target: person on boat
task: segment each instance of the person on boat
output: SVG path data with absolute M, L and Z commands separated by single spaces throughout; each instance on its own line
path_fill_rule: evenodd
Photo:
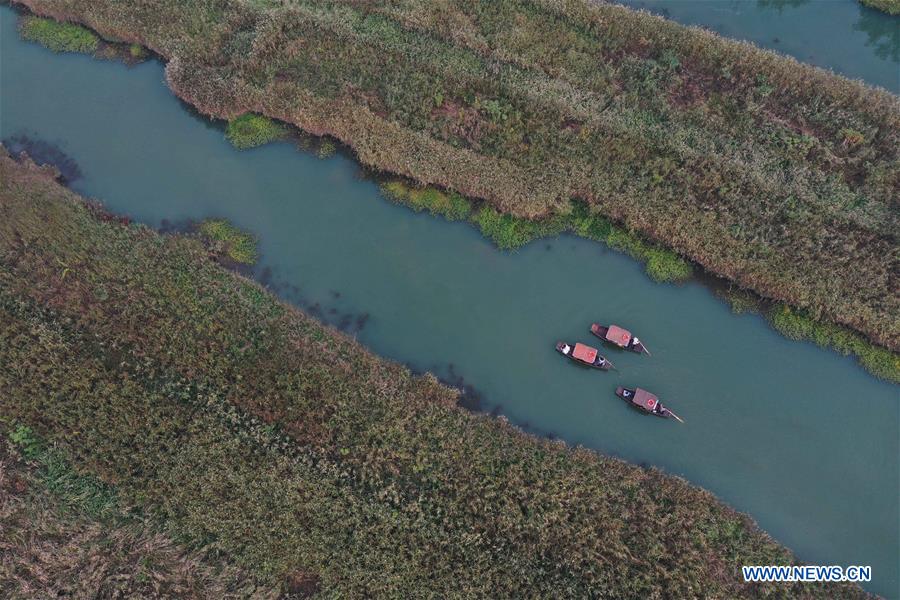
M 635 337 L 632 338 L 632 346 L 636 346 L 640 344 L 640 342 L 639 338 L 635 336 Z

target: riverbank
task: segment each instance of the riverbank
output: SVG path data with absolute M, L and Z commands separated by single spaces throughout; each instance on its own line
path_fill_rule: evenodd
M 3 418 L 17 420 L 60 449 L 83 472 L 115 484 L 119 496 L 162 519 L 192 543 L 223 552 L 263 581 L 314 580 L 320 591 L 380 595 L 416 590 L 449 593 L 582 593 L 741 596 L 760 592 L 738 580 L 739 565 L 790 562 L 790 555 L 740 515 L 681 479 L 523 434 L 501 421 L 457 409 L 457 392 L 375 357 L 351 340 L 280 303 L 256 285 L 216 265 L 198 237 L 162 236 L 140 225 L 124 225 L 52 181 L 50 172 L 3 157 L 0 161 L 2 188 L 0 327 L 4 397 L 0 402 Z M 826 593 L 822 587 L 794 586 L 787 593 Z M 862 594 L 855 588 L 840 588 L 843 594 Z
M 883 12 L 890 15 L 900 15 L 900 0 L 858 0 L 864 5 Z
M 168 60 L 167 77 L 174 92 L 206 113 L 227 119 L 252 110 L 346 142 L 366 164 L 489 201 L 499 213 L 531 217 L 569 215 L 574 197 L 627 228 L 665 244 L 717 274 L 772 299 L 783 300 L 816 316 L 851 326 L 887 348 L 897 349 L 900 336 L 893 252 L 896 221 L 889 204 L 895 185 L 898 105 L 894 96 L 763 51 L 619 7 L 567 4 L 565 9 L 526 3 L 469 14 L 438 15 L 428 6 L 408 11 L 375 4 L 364 12 L 345 4 L 253 8 L 237 4 L 191 16 L 172 4 L 143 9 L 74 1 L 49 3 L 31 0 L 32 9 L 84 22 L 100 32 L 148 45 Z M 563 48 L 546 48 L 547 39 L 562 40 Z M 549 30 L 555 35 L 535 37 L 532 32 Z

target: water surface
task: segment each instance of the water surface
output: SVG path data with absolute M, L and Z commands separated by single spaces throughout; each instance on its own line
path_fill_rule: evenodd
M 499 252 L 466 223 L 451 224 L 383 201 L 374 183 L 359 177 L 358 165 L 341 155 L 323 161 L 284 142 L 240 154 L 225 142 L 221 128 L 189 112 L 164 86 L 162 65 L 151 62 L 133 68 L 74 55 L 58 56 L 16 38 L 13 11 L 0 7 L 0 138 L 33 138 L 54 144 L 75 162 L 70 184 L 81 193 L 102 199 L 109 208 L 150 224 L 222 216 L 260 236 L 263 257 L 258 273 L 280 294 L 355 335 L 377 353 L 447 377 L 461 376 L 481 394 L 484 409 L 500 411 L 518 424 L 636 462 L 656 465 L 709 489 L 740 510 L 749 512 L 768 531 L 809 563 L 873 565 L 874 579 L 869 589 L 888 596 L 897 595 L 900 473 L 900 412 L 897 388 L 870 377 L 849 358 L 777 335 L 757 316 L 736 316 L 702 284 L 660 285 L 650 282 L 636 262 L 601 245 L 568 236 L 536 242 L 515 253 Z M 587 372 L 560 358 L 552 348 L 556 339 L 591 341 L 587 326 L 594 320 L 628 325 L 648 343 L 653 358 L 609 351 L 621 373 Z M 638 384 L 656 392 L 686 420 L 686 425 L 638 414 L 612 394 L 618 384 Z
M 804 62 L 832 70 L 843 75 L 885 88 L 894 93 L 900 93 L 900 16 L 892 16 L 862 5 L 856 0 L 613 0 L 619 4 L 645 9 L 683 24 L 703 26 L 725 36 L 752 42 L 761 47 L 778 51 Z

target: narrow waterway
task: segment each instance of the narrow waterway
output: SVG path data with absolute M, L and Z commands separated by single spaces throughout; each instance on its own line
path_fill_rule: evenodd
M 73 160 L 68 169 L 73 189 L 102 200 L 111 209 L 152 225 L 221 215 L 259 236 L 263 257 L 256 274 L 286 298 L 353 334 L 377 353 L 450 378 L 463 377 L 481 396 L 483 409 L 502 413 L 515 423 L 636 462 L 656 465 L 706 488 L 758 520 L 761 526 L 811 564 L 873 565 L 874 579 L 868 589 L 892 597 L 897 594 L 900 532 L 900 407 L 898 388 L 868 376 L 852 359 L 777 335 L 757 316 L 736 316 L 702 284 L 658 285 L 647 279 L 638 263 L 595 243 L 566 236 L 534 243 L 516 253 L 500 253 L 467 224 L 453 224 L 388 203 L 349 157 L 335 156 L 324 161 L 285 142 L 242 153 L 227 145 L 221 127 L 194 115 L 164 87 L 162 66 L 154 61 L 133 68 L 74 55 L 57 55 L 17 39 L 14 12 L 0 6 L 0 137 L 24 146 L 37 140 L 54 145 Z M 653 358 L 608 351 L 621 372 L 584 371 L 559 357 L 552 347 L 557 339 L 592 341 L 587 328 L 593 320 L 627 325 L 649 344 Z M 687 421 L 684 425 L 638 414 L 612 394 L 617 384 L 636 384 L 655 391 Z
M 646 10 L 686 25 L 702 26 L 728 37 L 748 41 L 793 57 L 800 61 L 833 70 L 837 73 L 883 87 L 894 93 L 900 93 L 900 16 L 891 16 L 863 5 L 856 0 L 612 0 L 619 4 Z

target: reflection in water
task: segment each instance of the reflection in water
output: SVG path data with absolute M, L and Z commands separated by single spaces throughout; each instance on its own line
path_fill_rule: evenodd
M 860 5 L 860 18 L 853 26 L 854 30 L 865 33 L 868 38 L 866 46 L 872 47 L 875 54 L 880 58 L 894 62 L 900 62 L 900 18 L 887 18 L 876 10 Z
M 762 9 L 775 9 L 779 14 L 786 8 L 796 8 L 808 3 L 811 0 L 757 0 L 758 7 Z

